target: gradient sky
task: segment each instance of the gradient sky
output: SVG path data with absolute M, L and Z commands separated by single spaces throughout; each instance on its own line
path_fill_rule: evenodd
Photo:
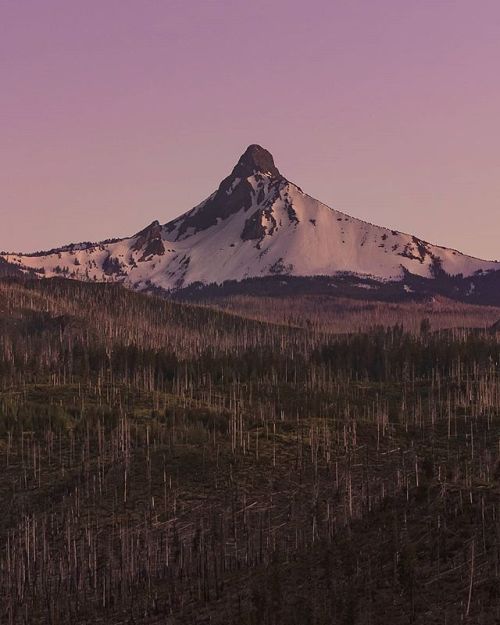
M 496 0 L 133 0 L 0 0 L 0 250 L 33 251 L 79 240 L 95 240 L 133 234 L 155 218 L 165 222 L 206 198 L 230 171 L 248 143 L 260 143 L 271 151 L 281 172 L 315 198 L 352 215 L 485 258 L 500 258 L 500 3 Z

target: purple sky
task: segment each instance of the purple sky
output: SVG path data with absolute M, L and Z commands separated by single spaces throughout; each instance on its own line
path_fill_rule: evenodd
M 309 194 L 349 214 L 485 258 L 500 258 L 500 81 L 500 3 L 496 0 L 299 0 L 0 0 L 0 218 L 0 250 L 31 251 L 77 240 L 95 240 L 134 233 L 157 217 L 162 223 L 192 207 L 215 189 L 249 143 L 260 143 L 272 152 L 280 170 Z

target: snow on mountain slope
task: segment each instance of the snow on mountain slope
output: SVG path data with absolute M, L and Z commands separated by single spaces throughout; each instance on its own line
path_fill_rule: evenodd
M 500 270 L 500 263 L 476 259 L 453 250 L 432 245 L 413 236 L 369 224 L 333 209 L 310 197 L 280 174 L 270 153 L 259 146 L 253 145 L 247 149 L 231 173 L 210 197 L 192 210 L 163 226 L 156 221 L 132 237 L 94 244 L 84 243 L 36 254 L 5 254 L 0 257 L 21 268 L 29 268 L 46 277 L 60 275 L 80 280 L 117 281 L 139 290 L 155 287 L 168 290 L 177 289 L 196 282 L 209 283 L 281 274 L 299 276 L 330 276 L 347 273 L 384 280 L 400 280 L 406 271 L 424 277 L 436 277 L 444 274 L 469 276 L 478 273 Z

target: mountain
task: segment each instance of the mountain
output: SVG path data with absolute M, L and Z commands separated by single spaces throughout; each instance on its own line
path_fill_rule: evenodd
M 417 287 L 419 281 L 442 281 L 450 277 L 469 278 L 464 293 L 474 290 L 475 284 L 470 282 L 500 271 L 500 262 L 480 260 L 451 249 L 433 245 L 417 237 L 367 223 L 331 208 L 312 198 L 281 174 L 268 150 L 252 144 L 243 154 L 229 176 L 224 179 L 217 190 L 199 205 L 165 225 L 155 221 L 132 237 L 93 243 L 72 244 L 45 252 L 29 254 L 4 254 L 0 257 L 12 267 L 47 277 L 59 275 L 81 280 L 121 282 L 134 289 L 175 291 L 195 284 L 203 285 L 277 276 L 353 278 L 385 283 L 389 282 L 406 283 L 409 276 L 414 278 L 412 289 Z

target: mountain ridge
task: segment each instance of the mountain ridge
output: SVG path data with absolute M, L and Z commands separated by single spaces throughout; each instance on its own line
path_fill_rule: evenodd
M 157 219 L 132 236 L 91 243 L 75 243 L 48 251 L 29 254 L 0 254 L 1 259 L 21 271 L 28 271 L 44 277 L 59 276 L 82 280 L 119 282 L 136 290 L 160 289 L 166 292 L 178 290 L 196 284 L 206 285 L 280 275 L 297 277 L 338 276 L 349 275 L 386 282 L 403 282 L 407 273 L 423 279 L 459 276 L 466 278 L 500 272 L 500 262 L 482 260 L 443 246 L 432 244 L 416 236 L 372 224 L 330 207 L 311 197 L 280 173 L 270 152 L 259 145 L 253 143 L 244 152 L 229 175 L 209 197 L 192 209 L 162 225 Z

